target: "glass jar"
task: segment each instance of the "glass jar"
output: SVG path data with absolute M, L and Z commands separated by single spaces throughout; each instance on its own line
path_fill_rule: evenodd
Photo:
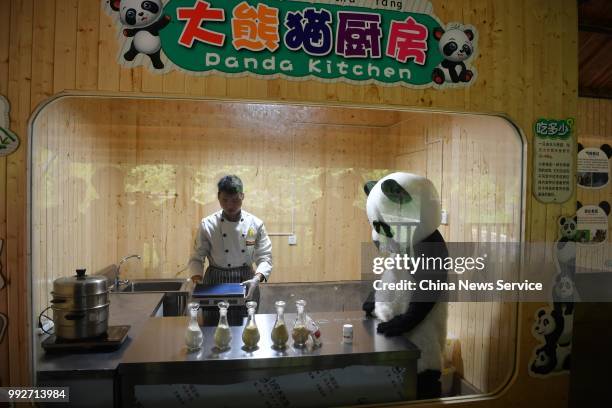
M 185 343 L 189 351 L 196 351 L 200 349 L 203 342 L 203 335 L 197 320 L 197 313 L 199 308 L 199 304 L 195 302 L 188 303 L 188 307 L 190 314 L 190 319 L 185 335 Z
M 296 300 L 297 316 L 295 321 L 292 332 L 293 346 L 297 348 L 304 348 L 309 337 L 310 332 L 307 325 L 305 310 L 306 300 Z
M 217 327 L 215 331 L 214 338 L 215 345 L 219 350 L 223 351 L 229 349 L 232 338 L 231 331 L 228 323 L 227 316 L 228 309 L 229 305 L 227 302 L 220 302 L 218 303 L 220 318 Z
M 275 304 L 277 315 L 275 323 L 271 333 L 272 347 L 276 349 L 282 349 L 286 348 L 286 344 L 288 340 L 288 330 L 285 323 L 284 317 L 285 301 L 276 301 Z
M 247 323 L 243 331 L 242 335 L 242 339 L 244 344 L 244 348 L 248 350 L 251 349 L 256 349 L 260 336 L 255 320 L 255 310 L 257 306 L 257 302 L 253 301 L 248 301 L 246 305 L 248 313 Z

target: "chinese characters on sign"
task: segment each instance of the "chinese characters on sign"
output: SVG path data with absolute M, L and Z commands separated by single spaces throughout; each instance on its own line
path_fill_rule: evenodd
M 471 64 L 477 48 L 476 30 L 473 26 L 456 23 L 442 24 L 431 13 L 431 5 L 414 11 L 406 11 L 400 8 L 378 8 L 377 3 L 372 3 L 370 8 L 354 6 L 351 2 L 327 2 L 227 0 L 170 0 L 161 7 L 141 11 L 151 23 L 144 23 L 124 18 L 116 8 L 107 7 L 107 11 L 116 19 L 121 28 L 120 38 L 123 42 L 118 61 L 129 66 L 142 64 L 161 72 L 177 69 L 198 74 L 211 72 L 224 75 L 240 75 L 249 74 L 274 78 L 279 76 L 290 79 L 317 79 L 325 81 L 375 82 L 380 84 L 419 87 L 469 86 L 476 78 L 475 69 Z M 458 50 L 458 54 L 443 53 L 444 49 Z M 433 31 L 449 35 L 436 36 Z
M 539 119 L 534 126 L 535 135 L 534 142 L 534 162 L 533 191 L 538 200 L 545 203 L 561 203 L 567 201 L 572 194 L 574 181 L 572 177 L 573 155 L 573 141 L 572 137 L 573 119 L 561 120 L 553 120 Z

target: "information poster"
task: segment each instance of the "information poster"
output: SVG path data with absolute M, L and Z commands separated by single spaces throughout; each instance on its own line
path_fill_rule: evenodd
M 607 239 L 608 225 L 608 215 L 610 211 L 610 207 L 607 202 L 603 202 L 598 205 L 588 205 L 580 207 L 577 211 L 577 227 L 575 239 L 579 244 L 599 244 L 605 242 Z
M 565 120 L 557 120 L 541 119 L 537 120 L 534 126 L 534 156 L 533 189 L 536 199 L 544 203 L 561 203 L 567 201 L 572 195 L 574 181 L 572 175 L 573 171 L 573 141 L 572 137 L 574 120 L 570 118 Z
M 578 148 L 577 167 L 577 182 L 580 187 L 585 188 L 601 188 L 607 185 L 609 180 L 609 158 L 612 153 L 612 148 L 606 144 L 600 147 L 593 147 L 583 148 L 580 144 Z

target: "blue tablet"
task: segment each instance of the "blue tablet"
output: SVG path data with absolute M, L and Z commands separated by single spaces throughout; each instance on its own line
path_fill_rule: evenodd
M 244 297 L 245 291 L 245 287 L 237 283 L 220 283 L 216 284 L 197 284 L 193 291 L 192 298 L 223 298 Z

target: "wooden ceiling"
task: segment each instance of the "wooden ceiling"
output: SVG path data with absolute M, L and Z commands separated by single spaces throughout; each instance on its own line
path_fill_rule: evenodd
M 579 96 L 586 97 L 612 98 L 612 0 L 578 0 L 579 14 Z

